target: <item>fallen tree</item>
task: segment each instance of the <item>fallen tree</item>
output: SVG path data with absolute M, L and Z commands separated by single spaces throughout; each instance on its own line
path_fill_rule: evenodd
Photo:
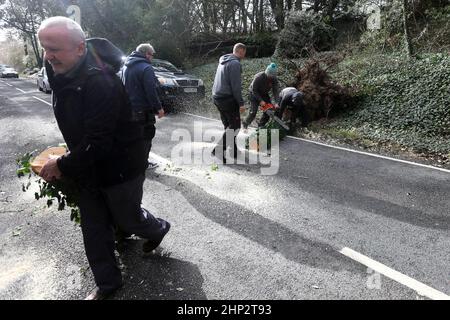
M 354 103 L 350 89 L 335 82 L 331 79 L 327 71 L 330 68 L 336 65 L 341 60 L 337 57 L 327 57 L 320 59 L 310 58 L 301 69 L 297 71 L 293 85 L 304 94 L 304 105 L 310 121 L 318 120 L 322 118 L 328 118 L 332 113 L 334 114 L 351 107 Z M 323 64 L 327 68 L 322 68 Z

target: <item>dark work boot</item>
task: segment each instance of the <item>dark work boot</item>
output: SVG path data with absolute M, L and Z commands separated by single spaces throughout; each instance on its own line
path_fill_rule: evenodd
M 168 232 L 169 231 L 171 226 L 170 223 L 164 220 L 158 218 L 164 226 L 163 227 L 163 233 L 161 237 L 158 241 L 154 241 L 147 239 L 144 243 L 142 247 L 143 252 L 145 253 L 149 253 L 154 250 L 159 246 L 162 241 L 164 237 Z

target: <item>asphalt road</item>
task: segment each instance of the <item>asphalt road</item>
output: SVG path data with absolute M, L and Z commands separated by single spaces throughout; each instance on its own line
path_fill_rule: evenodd
M 450 172 L 352 152 L 289 138 L 280 143 L 279 169 L 276 175 L 261 175 L 262 164 L 215 166 L 210 158 L 196 163 L 177 163 L 171 153 L 185 146 L 208 155 L 212 144 L 201 140 L 193 131 L 201 125 L 204 133 L 220 134 L 221 122 L 186 114 L 177 114 L 158 120 L 152 158 L 161 164 L 154 172 L 150 171 L 146 181 L 143 205 L 156 215 L 171 221 L 172 229 L 155 254 L 144 256 L 140 250 L 142 240 L 129 240 L 120 250 L 119 257 L 127 285 L 115 295 L 114 299 L 446 299 L 450 293 Z M 33 81 L 0 79 L 0 173 L 0 299 L 81 299 L 95 285 L 84 254 L 80 229 L 69 220 L 69 212 L 59 212 L 34 199 L 32 191 L 21 192 L 22 181 L 15 176 L 15 158 L 28 151 L 39 150 L 63 142 L 49 105 L 50 95 L 38 92 Z M 177 133 L 191 134 L 195 141 L 171 141 Z

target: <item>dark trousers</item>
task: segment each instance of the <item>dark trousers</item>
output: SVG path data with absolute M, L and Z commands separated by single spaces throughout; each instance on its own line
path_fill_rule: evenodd
M 155 116 L 151 108 L 143 107 L 136 107 L 136 110 L 132 110 L 132 116 L 133 122 L 142 127 L 143 131 L 143 135 L 145 143 L 145 151 L 146 161 L 149 157 L 149 154 L 151 150 L 152 145 L 152 141 L 155 135 L 156 130 L 155 125 Z
M 221 139 L 217 145 L 221 147 L 224 153 L 228 147 L 233 150 L 234 157 L 237 157 L 237 152 L 236 137 L 238 134 L 241 127 L 241 123 L 239 105 L 233 98 L 227 98 L 223 99 L 213 99 L 214 103 L 218 109 L 225 130 Z M 232 139 L 227 139 L 227 131 L 232 130 Z
M 81 225 L 86 255 L 97 285 L 101 291 L 107 293 L 113 291 L 122 285 L 122 276 L 115 259 L 115 248 L 114 225 L 118 226 L 125 232 L 153 241 L 160 241 L 164 236 L 163 220 L 155 217 L 146 210 L 141 208 L 141 204 L 143 193 L 143 183 L 145 179 L 143 174 L 136 178 L 121 184 L 105 188 L 101 188 L 98 193 L 86 190 L 82 192 L 79 205 L 81 216 Z
M 152 141 L 155 136 L 156 130 L 155 124 L 151 122 L 144 124 L 144 140 L 147 159 L 149 158 L 149 154 L 151 150 L 152 145 Z
M 244 126 L 246 126 L 246 127 L 252 123 L 255 118 L 260 106 L 258 101 L 251 93 L 249 97 L 250 103 L 250 109 L 249 113 L 243 122 Z M 270 117 L 264 112 L 259 122 L 258 123 L 258 127 L 262 127 L 263 126 L 269 121 Z M 270 97 L 263 97 L 263 100 L 267 103 L 271 103 Z
M 300 117 L 301 121 L 301 127 L 305 127 L 309 124 L 310 120 L 309 114 L 306 111 L 303 103 L 302 102 L 301 106 L 297 106 L 284 104 L 285 105 L 278 110 L 277 110 L 276 114 L 281 120 L 283 115 L 287 108 L 291 112 L 290 117 L 290 119 L 286 119 L 290 122 L 291 125 L 295 124 L 298 117 Z M 279 106 L 283 105 L 280 100 Z

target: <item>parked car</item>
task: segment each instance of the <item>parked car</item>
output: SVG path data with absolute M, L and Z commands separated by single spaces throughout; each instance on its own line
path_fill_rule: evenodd
M 18 72 L 16 71 L 11 67 L 6 65 L 2 65 L 0 68 L 0 77 L 3 78 L 19 78 Z
M 37 77 L 37 86 L 40 92 L 41 91 L 42 91 L 46 93 L 50 93 L 51 92 L 51 88 L 49 83 L 45 67 L 44 67 L 38 72 Z
M 8 68 L 13 68 L 11 66 L 3 64 L 0 64 L 0 73 L 3 69 Z
M 176 67 L 168 61 L 159 59 L 153 59 L 152 64 L 160 85 L 159 90 L 159 95 L 166 112 L 174 112 L 178 103 L 195 103 L 199 100 L 205 97 L 205 87 L 202 80 L 192 75 L 184 73 L 184 72 Z

